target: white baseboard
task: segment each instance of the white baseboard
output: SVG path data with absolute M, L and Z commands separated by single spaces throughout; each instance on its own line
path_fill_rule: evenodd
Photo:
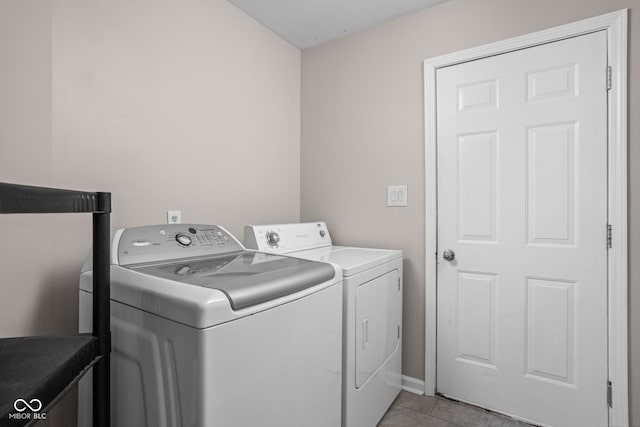
M 402 375 L 402 389 L 405 391 L 410 392 L 415 394 L 424 395 L 425 385 L 425 381 L 421 380 L 411 377 L 404 375 Z

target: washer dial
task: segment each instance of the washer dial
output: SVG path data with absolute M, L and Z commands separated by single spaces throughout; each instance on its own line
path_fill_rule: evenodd
M 183 246 L 187 247 L 191 245 L 192 243 L 192 239 L 188 235 L 180 233 L 178 233 L 175 238 L 178 243 Z

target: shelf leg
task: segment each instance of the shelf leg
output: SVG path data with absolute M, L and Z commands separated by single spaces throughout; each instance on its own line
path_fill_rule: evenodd
M 98 212 L 93 213 L 93 335 L 98 337 L 98 343 L 102 357 L 94 366 L 93 371 L 94 378 L 93 385 L 93 427 L 110 427 L 110 357 L 111 347 L 110 324 L 110 224 L 111 201 L 109 193 L 98 193 Z

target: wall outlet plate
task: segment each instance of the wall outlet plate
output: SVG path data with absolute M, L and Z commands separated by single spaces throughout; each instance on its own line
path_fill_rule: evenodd
M 172 210 L 174 211 L 167 211 L 167 224 L 180 224 L 181 222 L 181 211 L 177 210 Z

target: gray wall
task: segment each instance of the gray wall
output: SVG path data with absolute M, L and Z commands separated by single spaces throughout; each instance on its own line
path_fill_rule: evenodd
M 640 94 L 640 55 L 638 51 L 638 32 L 640 25 L 637 0 L 453 0 L 317 47 L 302 50 L 301 216 L 303 221 L 321 219 L 327 222 L 338 244 L 401 248 L 405 253 L 404 342 L 404 374 L 419 379 L 424 379 L 425 224 L 424 193 L 424 121 L 422 61 L 429 58 L 625 8 L 630 8 L 629 64 L 629 146 L 630 260 L 637 259 L 640 251 L 640 147 L 635 143 L 640 136 L 638 119 Z M 640 424 L 640 267 L 630 261 L 630 343 L 631 405 L 633 425 Z M 409 208 L 387 208 L 385 202 L 385 186 L 406 183 L 409 189 Z
M 299 221 L 300 51 L 224 0 L 1 0 L 0 11 L 0 181 L 113 192 L 113 228 L 166 222 L 165 210 L 181 209 L 183 222 L 221 223 L 241 238 L 243 224 L 255 222 L 294 222 Z M 91 218 L 77 215 L 58 216 L 0 216 L 0 272 L 0 337 L 40 334 L 72 334 L 78 330 L 78 272 L 91 243 Z M 73 426 L 75 418 L 74 396 L 51 412 L 47 425 Z

